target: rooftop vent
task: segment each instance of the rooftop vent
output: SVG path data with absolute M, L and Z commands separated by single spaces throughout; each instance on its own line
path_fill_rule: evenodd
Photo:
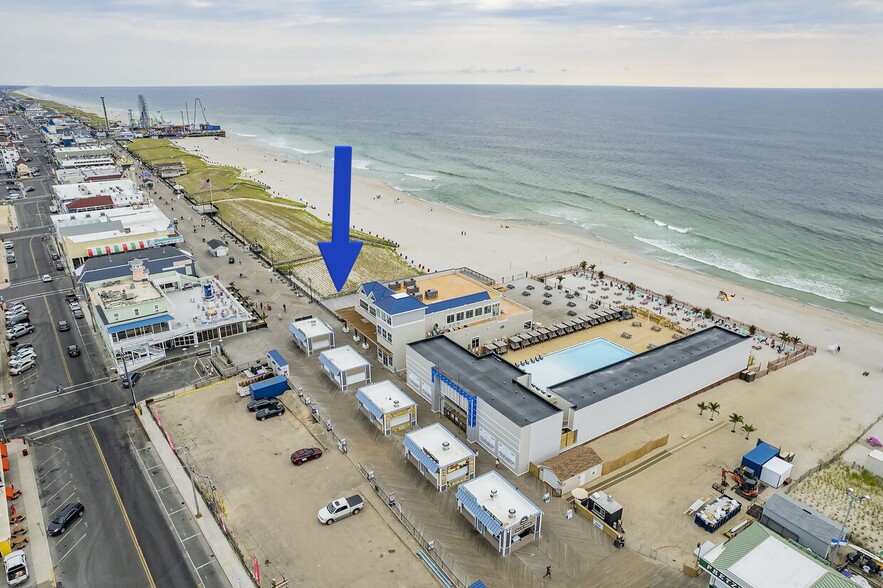
M 442 447 L 443 451 L 448 451 L 450 448 L 450 444 L 447 440 L 442 443 Z
M 514 520 L 516 517 L 516 509 L 512 508 L 511 507 L 508 511 L 508 515 L 510 520 Z
M 490 492 L 490 498 L 493 499 L 497 496 L 497 491 L 496 489 L 492 489 Z
M 393 402 L 393 406 L 396 407 L 398 407 L 400 403 L 400 401 L 398 400 L 394 400 Z

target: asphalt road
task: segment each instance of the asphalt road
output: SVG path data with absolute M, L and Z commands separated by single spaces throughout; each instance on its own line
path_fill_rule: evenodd
M 10 286 L 0 292 L 5 300 L 23 300 L 30 310 L 30 319 L 37 331 L 18 340 L 33 343 L 37 356 L 37 367 L 15 377 L 4 373 L 16 398 L 16 405 L 4 413 L 6 436 L 28 438 L 35 450 L 38 480 L 47 524 L 54 512 L 68 502 L 78 500 L 86 506 L 86 514 L 61 537 L 49 539 L 57 576 L 64 586 L 163 587 L 191 587 L 204 580 L 206 586 L 229 586 L 224 577 L 200 578 L 192 561 L 212 556 L 193 522 L 192 546 L 181 541 L 181 532 L 171 526 L 166 505 L 160 505 L 135 449 L 150 444 L 131 411 L 132 393 L 109 381 L 104 369 L 106 352 L 86 320 L 74 320 L 64 295 L 72 290 L 71 274 L 56 270 L 51 255 L 56 251 L 47 226 L 51 196 L 48 188 L 51 169 L 39 134 L 19 116 L 8 116 L 14 124 L 21 124 L 30 165 L 42 168 L 42 175 L 22 182 L 36 189 L 14 203 L 19 229 L 2 237 L 15 243 L 16 263 L 10 265 Z M 81 349 L 80 357 L 69 357 L 65 348 L 76 343 Z M 66 319 L 72 328 L 59 333 L 56 323 Z M 54 280 L 44 283 L 39 276 L 49 274 Z M 64 386 L 61 395 L 54 392 L 57 385 Z M 182 362 L 181 369 L 193 370 Z M 143 396 L 138 386 L 136 396 Z

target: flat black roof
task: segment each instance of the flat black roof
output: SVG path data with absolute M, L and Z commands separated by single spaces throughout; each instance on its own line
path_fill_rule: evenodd
M 747 337 L 716 326 L 692 334 L 619 362 L 550 387 L 551 391 L 565 399 L 577 409 L 599 402 L 622 392 L 685 366 L 744 341 Z
M 437 370 L 466 390 L 480 398 L 517 425 L 524 426 L 536 422 L 560 412 L 561 408 L 538 396 L 514 380 L 525 375 L 525 372 L 493 355 L 477 357 L 443 335 L 409 344 L 413 349 L 436 366 Z

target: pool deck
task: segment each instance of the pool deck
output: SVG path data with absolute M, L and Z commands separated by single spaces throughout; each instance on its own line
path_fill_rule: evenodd
M 546 355 L 598 338 L 605 339 L 637 354 L 647 351 L 650 344 L 658 346 L 671 342 L 676 332 L 665 327 L 661 327 L 661 331 L 657 332 L 651 329 L 651 323 L 644 319 L 613 321 L 569 334 L 519 350 L 511 350 L 501 358 L 513 364 L 541 355 Z M 625 331 L 632 336 L 629 340 L 620 335 Z M 634 321 L 642 323 L 640 327 L 632 326 Z M 569 318 L 565 316 L 562 320 Z

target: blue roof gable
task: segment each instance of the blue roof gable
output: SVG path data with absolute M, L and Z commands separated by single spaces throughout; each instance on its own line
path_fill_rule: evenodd
M 373 281 L 362 284 L 361 289 L 366 296 L 374 295 L 376 301 L 392 294 L 392 291 L 388 287 L 381 283 L 376 281 Z
M 409 295 L 399 297 L 387 296 L 375 301 L 376 306 L 390 315 L 395 315 L 427 307 L 426 305 Z
M 448 310 L 454 308 L 490 299 L 491 297 L 487 291 L 480 292 L 434 303 L 428 305 L 427 310 L 427 314 L 431 314 Z

